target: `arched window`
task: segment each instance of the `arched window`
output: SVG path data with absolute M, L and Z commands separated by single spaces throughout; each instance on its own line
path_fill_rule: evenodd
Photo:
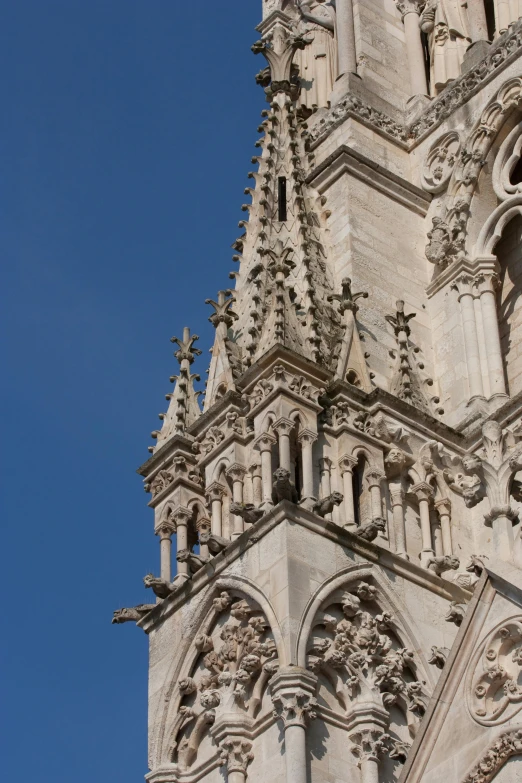
M 494 251 L 500 265 L 500 282 L 498 290 L 498 312 L 501 347 L 504 363 L 505 377 L 508 393 L 512 396 L 522 390 L 522 231 L 522 215 L 517 215 L 507 225 Z

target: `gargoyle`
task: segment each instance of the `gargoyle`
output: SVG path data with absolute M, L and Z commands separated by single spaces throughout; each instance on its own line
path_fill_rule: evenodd
M 295 486 L 290 478 L 290 472 L 284 468 L 280 467 L 273 473 L 274 481 L 272 491 L 272 501 L 275 506 L 280 502 L 286 500 L 291 502 L 297 504 L 298 500 L 298 495 Z
M 132 621 L 137 622 L 140 620 L 153 609 L 155 608 L 156 604 L 141 604 L 134 607 L 128 608 L 122 608 L 114 611 L 112 621 L 113 624 L 119 624 Z
M 333 510 L 334 506 L 339 506 L 345 497 L 340 493 L 336 491 L 327 497 L 315 503 L 312 508 L 313 512 L 324 519 L 326 514 L 330 514 Z
M 236 502 L 230 504 L 230 512 L 241 517 L 246 524 L 255 524 L 266 512 L 260 508 L 256 508 L 254 504 L 249 503 L 247 504 L 234 503 Z
M 431 651 L 431 657 L 428 659 L 428 663 L 435 666 L 440 669 L 444 668 L 449 652 L 448 648 L 440 648 L 436 646 L 432 646 Z
M 371 542 L 375 539 L 380 532 L 384 532 L 386 529 L 386 523 L 384 519 L 377 517 L 369 523 L 360 527 L 360 528 L 354 531 L 359 537 Z
M 151 572 L 145 576 L 143 580 L 145 588 L 151 588 L 155 595 L 159 598 L 163 599 L 172 593 L 175 588 L 173 584 L 159 577 L 155 577 Z
M 208 561 L 200 556 L 194 553 L 187 549 L 185 549 L 178 552 L 176 556 L 177 562 L 184 563 L 188 563 L 189 569 L 191 575 L 195 574 L 198 571 L 205 566 Z
M 429 560 L 426 567 L 440 577 L 445 571 L 452 570 L 457 570 L 460 566 L 460 559 L 454 556 L 445 555 L 445 556 L 434 557 Z
M 218 554 L 226 548 L 231 542 L 229 540 L 216 535 L 209 532 L 201 532 L 199 538 L 200 544 L 208 546 L 209 551 L 213 554 Z M 232 504 L 231 505 L 231 512 L 232 510 Z

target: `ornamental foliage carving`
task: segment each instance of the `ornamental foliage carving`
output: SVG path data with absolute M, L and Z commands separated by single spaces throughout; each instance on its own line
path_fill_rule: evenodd
M 490 783 L 496 775 L 500 769 L 512 756 L 522 754 L 522 729 L 517 729 L 501 735 L 473 769 L 465 778 L 462 783 Z
M 327 689 L 332 692 L 348 719 L 362 709 L 370 709 L 381 714 L 389 724 L 391 708 L 403 714 L 402 723 L 408 726 L 410 736 L 414 736 L 419 721 L 425 711 L 428 697 L 423 684 L 417 677 L 413 651 L 403 646 L 399 634 L 398 623 L 390 613 L 380 608 L 376 586 L 361 581 L 349 591 L 337 591 L 324 609 L 316 616 L 308 650 L 308 667 L 327 684 Z
M 243 715 L 245 721 L 253 721 L 260 711 L 264 694 L 270 679 L 278 669 L 277 651 L 268 622 L 257 606 L 245 598 L 235 597 L 229 592 L 223 591 L 213 600 L 214 616 L 213 625 L 203 629 L 194 640 L 194 661 L 189 675 L 181 678 L 177 684 L 179 697 L 178 706 L 171 737 L 170 752 L 171 761 L 177 762 L 181 770 L 190 768 L 196 760 L 199 746 L 209 727 L 222 715 Z M 227 747 L 227 760 L 231 751 Z
M 460 147 L 460 141 L 458 133 L 454 130 L 443 135 L 437 140 L 428 153 L 422 173 L 422 183 L 425 190 L 432 193 L 438 193 L 442 192 L 448 183 L 455 164 Z
M 492 726 L 511 720 L 522 708 L 522 615 L 506 621 L 491 632 L 480 646 L 471 663 L 468 692 L 468 707 L 473 718 L 483 725 Z

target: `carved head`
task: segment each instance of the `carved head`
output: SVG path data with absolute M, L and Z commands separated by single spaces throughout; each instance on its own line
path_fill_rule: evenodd
M 134 619 L 130 615 L 129 609 L 125 608 L 122 608 L 114 611 L 112 620 L 112 624 L 118 624 L 126 622 L 129 620 Z
M 340 492 L 335 491 L 331 494 L 330 498 L 332 502 L 336 505 L 340 505 L 343 501 L 344 497 Z
M 445 561 L 445 563 L 450 570 L 457 570 L 460 566 L 460 561 L 458 557 L 452 556 L 446 556 Z
M 274 473 L 274 479 L 277 481 L 288 481 L 290 478 L 290 471 L 282 467 L 279 467 Z
M 477 470 L 481 467 L 481 462 L 480 458 L 476 455 L 472 454 L 465 454 L 462 458 L 462 463 L 463 467 L 466 472 L 471 473 Z

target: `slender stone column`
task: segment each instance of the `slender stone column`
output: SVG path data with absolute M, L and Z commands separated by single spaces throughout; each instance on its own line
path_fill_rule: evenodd
M 240 504 L 243 504 L 243 483 L 246 472 L 246 468 L 238 463 L 234 463 L 227 471 L 227 475 L 232 481 L 233 502 Z M 234 515 L 233 529 L 232 538 L 236 538 L 244 532 L 244 522 L 241 516 L 237 515 Z
M 302 489 L 302 497 L 300 504 L 307 508 L 311 508 L 316 499 L 314 495 L 313 466 L 313 445 L 317 439 L 317 434 L 310 430 L 302 430 L 298 437 L 298 440 L 301 446 L 302 458 L 302 480 L 303 484 Z
M 182 553 L 187 552 L 189 548 L 188 543 L 188 524 L 192 516 L 191 510 L 180 506 L 171 513 L 176 526 L 176 536 L 177 558 Z M 177 567 L 177 578 L 185 580 L 189 578 L 189 567 L 188 562 L 178 560 Z
M 279 466 L 291 472 L 291 457 L 290 436 L 292 431 L 295 427 L 295 422 L 289 419 L 282 417 L 273 424 L 273 430 L 278 433 L 279 449 Z
M 427 563 L 434 555 L 432 544 L 430 513 L 430 504 L 433 494 L 433 488 L 425 482 L 420 482 L 412 487 L 411 491 L 416 495 L 419 505 L 420 522 L 422 542 L 421 565 L 427 568 Z
M 336 26 L 338 61 L 338 78 L 346 73 L 356 73 L 356 52 L 354 22 L 353 5 L 353 0 L 337 0 L 336 7 Z
M 425 57 L 421 39 L 420 20 L 420 9 L 418 4 L 412 0 L 396 0 L 397 5 L 401 13 L 405 31 L 405 37 L 410 79 L 412 97 L 418 95 L 428 95 L 428 90 Z
M 200 556 L 205 559 L 210 558 L 210 553 L 208 543 L 201 543 L 201 535 L 210 533 L 211 529 L 211 520 L 205 517 L 201 517 L 196 524 L 197 531 L 200 538 Z
M 468 11 L 467 16 L 469 24 L 469 29 L 472 42 L 474 43 L 478 41 L 488 41 L 489 39 L 487 22 L 484 3 L 484 0 L 467 0 L 467 7 Z
M 451 501 L 445 497 L 435 502 L 435 507 L 439 516 L 442 539 L 442 549 L 444 555 L 452 555 L 453 553 L 451 530 Z
M 206 494 L 211 505 L 211 533 L 218 536 L 222 536 L 222 499 L 226 491 L 222 485 L 214 481 L 206 490 Z
M 479 346 L 481 370 L 484 396 L 487 400 L 491 396 L 489 372 L 485 346 L 486 342 L 484 328 L 482 309 L 481 303 L 479 297 L 475 294 L 474 301 L 474 306 L 475 318 L 477 330 L 477 334 Z
M 320 474 L 321 496 L 323 498 L 328 497 L 331 493 L 331 470 L 332 462 L 329 457 L 325 457 L 319 460 Z
M 169 520 L 169 522 L 163 523 L 155 533 L 160 536 L 160 575 L 162 579 L 170 583 L 171 581 L 171 537 L 176 529 L 174 522 Z
M 495 296 L 495 287 L 498 282 L 498 277 L 494 274 L 481 273 L 476 280 L 479 292 L 482 313 L 487 361 L 489 372 L 490 387 L 492 396 L 507 396 L 504 377 L 504 371 L 497 314 Z
M 262 502 L 262 481 L 261 464 L 256 462 L 252 464 L 249 468 L 249 473 L 251 474 L 252 484 L 252 493 L 253 491 L 252 501 L 254 505 L 259 506 Z
M 462 275 L 456 281 L 454 286 L 458 292 L 458 298 L 461 309 L 466 357 L 468 372 L 470 398 L 484 397 L 482 379 L 479 347 L 473 301 L 472 282 L 472 278 L 468 275 Z M 486 323 L 484 327 L 486 330 Z
M 273 505 L 272 500 L 272 447 L 277 442 L 276 438 L 272 434 L 267 432 L 262 434 L 255 440 L 254 445 L 261 452 L 261 466 L 263 494 L 263 507 L 268 508 Z
M 221 763 L 227 767 L 227 779 L 228 783 L 245 783 L 247 776 L 247 766 L 254 757 L 252 750 L 252 744 L 249 740 L 234 736 L 225 738 L 220 744 Z
M 436 557 L 441 557 L 443 554 L 443 550 L 442 533 L 440 524 L 438 519 L 434 519 L 432 523 L 432 535 L 434 552 Z
M 343 499 L 344 515 L 344 527 L 353 532 L 357 527 L 355 520 L 355 511 L 353 491 L 353 470 L 358 461 L 355 457 L 348 455 L 343 455 L 339 461 L 339 466 L 342 476 L 344 500 Z
M 307 768 L 306 727 L 309 720 L 315 718 L 316 701 L 314 697 L 317 685 L 317 678 L 306 670 L 295 667 L 289 667 L 278 672 L 271 681 L 272 700 L 274 707 L 274 714 L 282 721 L 285 735 L 286 783 L 307 783 Z
M 404 491 L 402 479 L 397 479 L 389 481 L 389 488 L 394 524 L 396 547 L 397 554 L 405 559 L 410 560 L 407 552 L 405 519 L 404 510 Z
M 382 504 L 381 481 L 385 478 L 385 474 L 377 468 L 371 468 L 365 473 L 365 478 L 370 494 L 372 515 L 372 519 L 381 518 L 383 517 Z

